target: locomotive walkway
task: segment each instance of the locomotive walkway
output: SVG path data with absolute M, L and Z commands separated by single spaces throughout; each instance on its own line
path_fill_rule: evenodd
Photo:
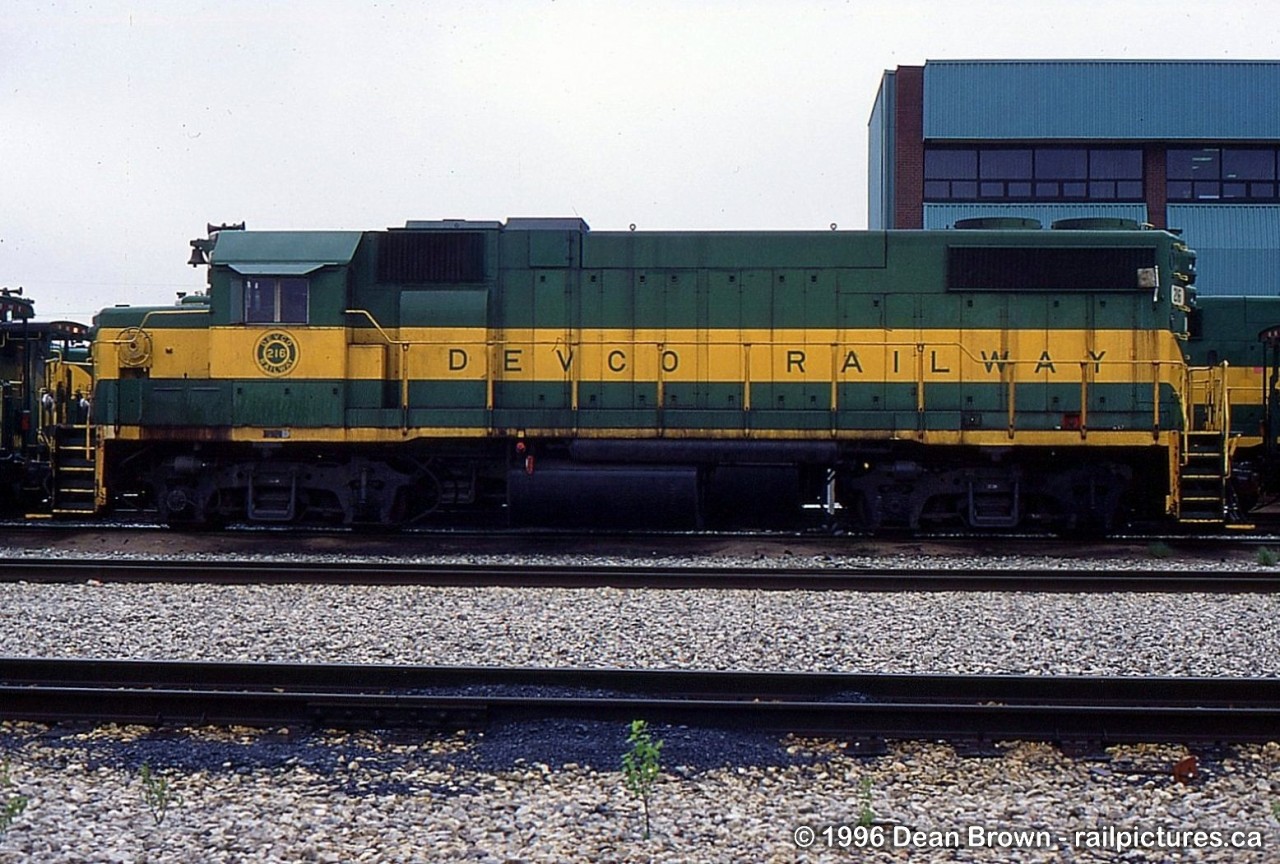
M 1089 562 L 1064 562 L 1063 569 L 966 567 L 927 569 L 880 567 L 683 567 L 600 565 L 586 566 L 538 565 L 443 565 L 353 562 L 252 562 L 167 559 L 24 558 L 0 561 L 0 582 L 72 583 L 93 580 L 104 582 L 220 584 L 320 584 L 458 586 L 466 587 L 707 589 L 855 591 L 876 592 L 1011 591 L 1045 593 L 1097 593 L 1120 592 L 1274 593 L 1280 590 L 1280 572 L 1273 568 L 1248 571 L 1161 570 L 1157 561 L 1147 569 L 1125 568 L 1086 569 Z
M 84 660 L 0 659 L 0 719 L 58 723 L 135 723 L 160 726 L 231 725 L 266 727 L 477 729 L 496 723 L 561 718 L 625 723 L 638 718 L 661 723 L 840 737 L 873 747 L 876 739 L 1025 740 L 1105 744 L 1138 741 L 1217 743 L 1273 740 L 1280 725 L 1280 679 L 1132 678 L 1022 676 L 941 676 L 713 672 L 701 671 L 212 663 Z

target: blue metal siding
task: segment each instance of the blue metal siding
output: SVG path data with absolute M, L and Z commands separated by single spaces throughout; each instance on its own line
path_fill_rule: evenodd
M 924 132 L 926 140 L 1072 139 L 1197 140 L 1280 139 L 1280 111 L 1275 110 L 1276 94 L 1280 92 L 1280 63 L 1247 61 L 929 61 L 924 70 Z
M 1182 237 L 1197 254 L 1197 292 L 1204 296 L 1280 296 L 1280 205 L 1172 205 L 1167 206 L 1169 225 L 1183 230 Z
M 1087 217 L 1127 218 L 1140 222 L 1148 221 L 1146 207 L 1142 204 L 1114 204 L 1110 205 L 1090 204 L 992 204 L 975 202 L 955 204 L 924 204 L 924 229 L 948 229 L 953 227 L 955 222 L 962 219 L 990 216 L 1031 218 L 1040 220 L 1044 228 L 1049 228 L 1054 220 Z
M 891 227 L 893 208 L 892 185 L 893 144 L 894 140 L 893 131 L 895 77 L 893 72 L 885 72 L 872 111 L 868 126 L 869 141 L 868 154 L 868 227 L 873 230 L 881 230 Z

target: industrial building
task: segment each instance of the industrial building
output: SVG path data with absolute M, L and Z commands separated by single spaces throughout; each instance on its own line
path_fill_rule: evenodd
M 1197 253 L 1200 295 L 1274 296 L 1280 294 L 1280 123 L 1280 61 L 1021 61 L 927 61 L 924 66 L 901 66 L 884 74 L 869 122 L 869 228 L 951 228 L 959 220 L 985 215 L 1035 218 L 1047 229 L 1057 219 L 1113 216 L 1180 231 Z

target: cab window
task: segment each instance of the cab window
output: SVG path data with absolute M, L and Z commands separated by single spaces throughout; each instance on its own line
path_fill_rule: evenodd
M 308 320 L 308 280 L 300 277 L 256 277 L 244 279 L 244 323 L 284 323 L 305 324 Z

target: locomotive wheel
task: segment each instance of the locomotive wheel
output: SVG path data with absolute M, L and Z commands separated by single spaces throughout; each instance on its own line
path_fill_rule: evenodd
M 416 524 L 437 511 L 440 507 L 443 495 L 440 482 L 432 471 L 424 471 L 414 486 L 401 488 L 396 494 L 390 517 L 390 525 L 404 527 Z

